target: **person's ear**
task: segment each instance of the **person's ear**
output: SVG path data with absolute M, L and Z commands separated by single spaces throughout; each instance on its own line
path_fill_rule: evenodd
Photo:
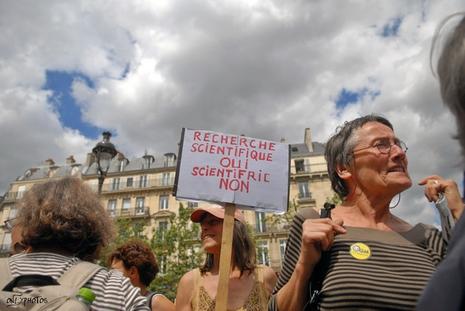
M 347 166 L 339 164 L 336 167 L 336 172 L 341 179 L 346 180 L 352 177 L 352 174 L 350 170 Z
M 138 278 L 139 274 L 137 268 L 135 266 L 131 266 L 128 271 L 128 275 L 131 279 L 137 276 Z

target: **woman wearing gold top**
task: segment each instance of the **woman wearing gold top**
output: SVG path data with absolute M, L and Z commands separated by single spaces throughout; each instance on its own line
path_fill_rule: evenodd
M 176 300 L 176 310 L 180 311 L 215 310 L 215 300 L 219 278 L 219 262 L 221 246 L 224 209 L 218 206 L 209 206 L 196 209 L 191 215 L 191 220 L 201 224 L 201 234 L 202 246 L 207 255 L 205 263 L 201 268 L 192 270 L 187 273 L 182 277 L 178 286 Z M 256 265 L 255 247 L 248 234 L 243 215 L 240 211 L 236 210 L 234 217 L 233 242 L 227 308 L 229 310 L 258 310 L 266 310 L 269 297 L 276 281 L 275 272 L 270 267 Z

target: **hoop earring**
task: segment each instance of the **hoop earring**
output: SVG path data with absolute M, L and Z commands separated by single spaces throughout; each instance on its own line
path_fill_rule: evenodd
M 393 206 L 389 206 L 390 209 L 392 209 L 396 207 L 397 207 L 400 202 L 401 197 L 401 193 L 398 194 L 398 199 L 395 205 Z

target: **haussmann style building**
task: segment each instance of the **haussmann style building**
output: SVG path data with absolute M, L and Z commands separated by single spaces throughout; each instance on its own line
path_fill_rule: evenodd
M 101 189 L 101 200 L 111 217 L 142 220 L 145 226 L 144 233 L 150 238 L 153 232 L 161 232 L 169 227 L 169 217 L 178 213 L 179 204 L 192 208 L 208 203 L 188 201 L 177 201 L 172 193 L 176 174 L 177 156 L 173 153 L 167 153 L 161 156 L 146 154 L 138 158 L 128 159 L 121 153 L 116 152 L 109 164 Z M 277 216 L 262 212 L 244 211 L 247 222 L 255 231 L 258 263 L 269 265 L 276 271 L 280 270 L 288 236 L 289 220 L 293 213 L 300 208 L 309 207 L 319 210 L 327 200 L 333 197 L 324 156 L 324 145 L 311 140 L 311 130 L 306 128 L 303 143 L 291 144 L 290 199 L 288 216 Z M 99 187 L 99 168 L 95 152 L 90 152 L 83 163 L 77 163 L 72 155 L 59 166 L 50 158 L 40 165 L 27 170 L 11 184 L 8 190 L 0 200 L 0 256 L 7 256 L 11 246 L 11 235 L 5 227 L 4 221 L 16 217 L 16 203 L 31 186 L 49 179 L 67 176 L 74 176 L 81 179 L 97 192 Z M 163 270 L 167 267 L 166 263 L 161 263 Z

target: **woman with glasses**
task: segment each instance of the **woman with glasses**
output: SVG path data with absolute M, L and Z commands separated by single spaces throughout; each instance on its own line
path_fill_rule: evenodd
M 372 310 L 413 310 L 420 294 L 437 265 L 444 256 L 446 246 L 439 231 L 433 227 L 420 224 L 413 226 L 391 213 L 391 201 L 398 205 L 400 193 L 411 187 L 412 182 L 408 172 L 407 147 L 395 134 L 391 123 L 381 116 L 367 115 L 343 124 L 326 144 L 325 157 L 333 190 L 341 197 L 343 202 L 328 212 L 324 218 L 312 209 L 301 209 L 293 220 L 282 270 L 268 310 L 297 310 L 310 309 L 331 310 L 335 309 Z M 438 176 L 429 176 L 422 181 L 427 187 L 429 195 L 437 195 L 438 184 L 447 184 Z M 454 217 L 459 218 L 464 207 L 449 199 L 457 189 L 451 188 L 446 197 Z

